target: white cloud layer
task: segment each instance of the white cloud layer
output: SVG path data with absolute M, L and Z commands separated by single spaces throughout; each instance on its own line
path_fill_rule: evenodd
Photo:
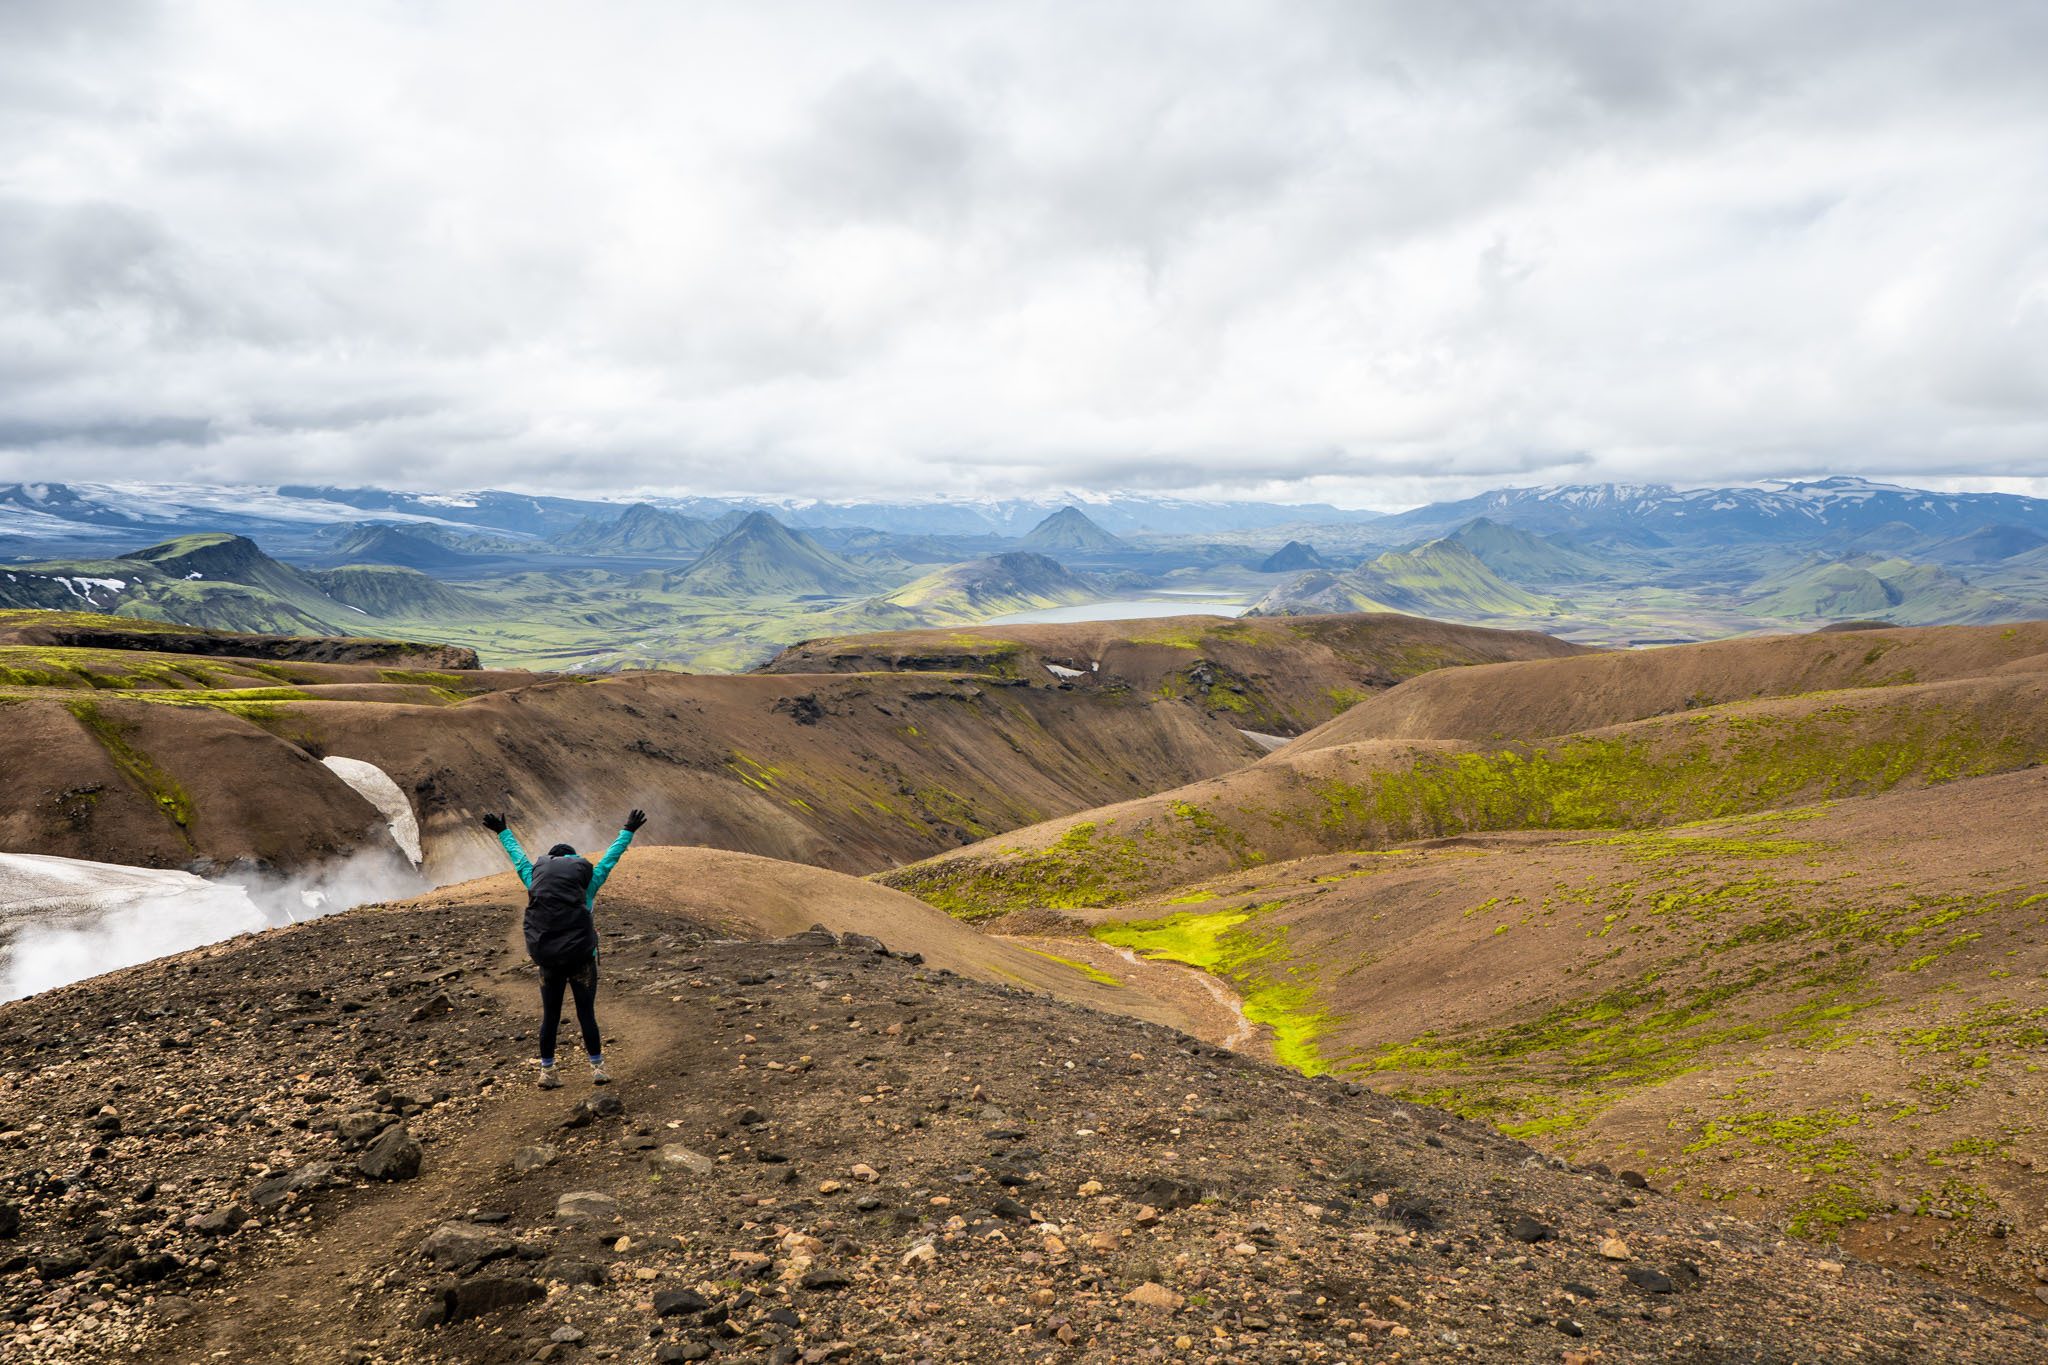
M 1118 487 L 1403 504 L 1500 483 L 1600 478 L 1711 480 L 1847 471 L 2048 491 L 2048 12 L 2035 1 L 1421 4 L 1334 0 L 1053 3 L 277 3 L 12 0 L 0 7 L 0 478 L 161 478 L 843 495 Z

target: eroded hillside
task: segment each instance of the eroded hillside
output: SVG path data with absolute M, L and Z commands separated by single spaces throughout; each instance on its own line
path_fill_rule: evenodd
M 1228 619 L 1195 615 L 1152 620 L 903 631 L 812 640 L 788 649 L 761 670 L 772 673 L 911 671 L 965 672 L 1015 679 L 1058 678 L 1079 689 L 1186 699 L 1245 728 L 1293 736 L 1402 681 L 1433 670 L 1513 660 L 1552 659 L 1591 652 L 1535 632 L 1488 630 L 1384 612 L 1351 615 Z
M 629 860 L 602 902 L 611 1088 L 538 1092 L 527 1077 L 533 981 L 513 938 L 518 902 L 508 881 L 272 931 L 0 1008 L 0 1338 L 21 1362 L 232 1359 L 249 1362 L 619 1360 L 1110 1360 L 1301 1361 L 1451 1355 L 1483 1359 L 1820 1358 L 2010 1360 L 2048 1351 L 2038 1329 L 1987 1304 L 1814 1252 L 1658 1193 L 1633 1173 L 1571 1167 L 1451 1115 L 1223 1053 L 1177 1032 L 1002 985 L 1004 946 L 967 947 L 908 900 L 817 871 L 679 851 Z M 803 901 L 850 902 L 887 944 L 823 931 L 765 941 Z M 748 922 L 758 899 L 788 907 Z
M 1445 1105 L 1582 1160 L 1633 1161 L 1675 1189 L 2039 1311 L 2048 1241 L 2033 1214 L 2048 1191 L 2034 1173 L 2048 1158 L 2038 1053 L 2048 1021 L 2048 873 L 2035 832 L 2048 823 L 2048 662 L 2035 627 L 1859 632 L 1444 672 L 1389 691 L 1252 767 L 1167 794 L 1071 816 L 885 875 L 889 884 L 1114 973 L 1124 951 L 1197 965 L 1234 984 L 1269 1048 L 1289 1063 Z

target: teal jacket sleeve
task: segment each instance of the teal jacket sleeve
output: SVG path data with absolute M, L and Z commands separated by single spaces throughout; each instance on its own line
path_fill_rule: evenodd
M 497 834 L 500 843 L 524 885 L 531 887 L 532 877 L 532 865 L 526 853 L 515 835 L 509 828 Z
M 632 842 L 633 832 L 622 829 L 595 865 L 586 898 L 586 906 L 593 906 L 598 893 L 616 864 Z

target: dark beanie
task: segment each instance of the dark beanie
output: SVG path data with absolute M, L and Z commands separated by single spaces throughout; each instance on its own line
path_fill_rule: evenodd
M 552 857 L 567 856 L 572 856 L 576 854 L 576 850 L 571 845 L 564 843 L 559 843 L 550 848 L 548 856 Z

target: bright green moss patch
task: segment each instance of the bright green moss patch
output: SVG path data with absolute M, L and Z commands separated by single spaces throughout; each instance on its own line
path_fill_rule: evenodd
M 98 742 L 124 776 L 148 797 L 163 814 L 183 831 L 189 827 L 194 815 L 192 802 L 182 787 L 131 740 L 134 726 L 106 715 L 92 700 L 80 698 L 67 701 L 67 708 L 79 722 Z
M 1072 970 L 1099 984 L 1118 987 L 1124 984 L 1119 978 L 1087 963 L 1055 954 L 1046 950 L 1024 945 L 1028 951 L 1040 957 Z
M 1101 941 L 1130 949 L 1149 959 L 1181 962 L 1229 980 L 1240 997 L 1245 1018 L 1272 1030 L 1275 1056 L 1281 1063 L 1311 1076 L 1330 1069 L 1317 1043 L 1335 1022 L 1317 1000 L 1312 969 L 1291 960 L 1286 950 L 1286 927 L 1259 928 L 1254 922 L 1277 902 L 1242 910 L 1179 913 L 1157 920 L 1100 924 L 1092 932 Z
M 937 859 L 902 869 L 888 876 L 887 883 L 953 915 L 971 921 L 1026 908 L 1076 909 L 1111 904 L 1126 897 L 1141 863 L 1135 839 L 1100 835 L 1094 822 L 1082 822 L 1069 828 L 1058 840 L 1043 850 L 1010 849 L 981 859 Z

